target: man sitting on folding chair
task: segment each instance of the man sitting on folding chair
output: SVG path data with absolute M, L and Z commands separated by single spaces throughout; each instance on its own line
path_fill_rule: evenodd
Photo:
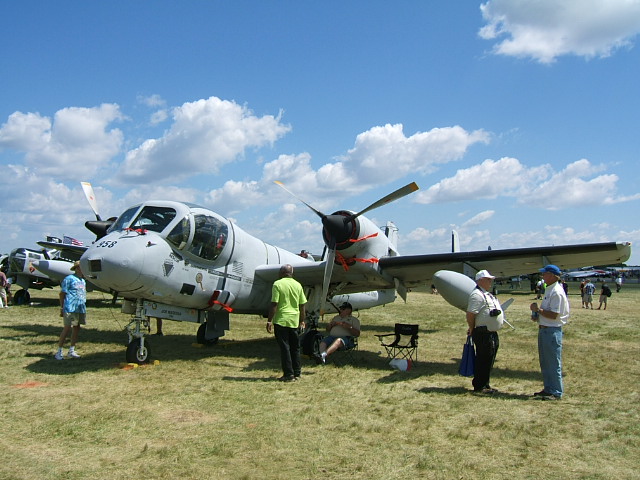
M 352 305 L 345 301 L 339 308 L 339 315 L 335 316 L 327 326 L 328 336 L 324 337 L 319 346 L 319 352 L 316 356 L 316 363 L 321 364 L 326 364 L 326 357 L 338 350 L 353 348 L 355 344 L 354 337 L 360 336 L 360 320 L 352 316 Z

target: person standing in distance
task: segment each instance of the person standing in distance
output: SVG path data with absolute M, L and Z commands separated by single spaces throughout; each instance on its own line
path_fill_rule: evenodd
M 621 274 L 616 278 L 615 282 L 616 286 L 616 292 L 619 293 L 622 287 L 623 282 L 623 278 Z
M 307 300 L 301 284 L 293 278 L 293 266 L 286 264 L 280 268 L 279 279 L 274 282 L 272 289 L 272 295 L 266 328 L 268 333 L 275 332 L 275 337 L 280 349 L 283 376 L 277 379 L 286 382 L 298 380 L 301 374 L 301 364 L 298 328 L 304 329 L 305 325 L 306 307 Z
M 10 285 L 4 272 L 0 270 L 0 308 L 8 308 L 8 289 Z
M 595 292 L 595 285 L 591 281 L 591 279 L 587 279 L 584 287 L 584 291 L 583 302 L 584 308 L 588 308 L 593 309 L 593 296 Z
M 471 335 L 476 349 L 476 359 L 472 384 L 474 388 L 474 392 L 488 394 L 495 394 L 497 390 L 493 389 L 490 384 L 490 376 L 499 346 L 499 337 L 497 331 L 502 328 L 504 320 L 502 308 L 496 297 L 491 294 L 492 283 L 495 277 L 486 270 L 480 270 L 475 277 L 477 285 L 471 293 L 469 297 L 466 315 L 468 326 L 467 334 Z
M 563 334 L 562 327 L 566 324 L 570 314 L 569 303 L 563 288 L 559 281 L 562 272 L 557 266 L 549 264 L 540 270 L 548 287 L 540 306 L 535 302 L 529 306 L 533 313 L 532 320 L 538 322 L 539 329 L 538 334 L 538 344 L 539 360 L 544 386 L 543 390 L 533 393 L 535 397 L 552 400 L 559 399 L 563 396 L 562 363 L 562 344 Z
M 67 356 L 72 359 L 80 357 L 75 348 L 79 334 L 80 326 L 86 324 L 86 283 L 78 261 L 76 261 L 71 268 L 72 274 L 68 275 L 61 283 L 61 291 L 59 295 L 60 305 L 60 316 L 63 317 L 63 329 L 60 336 L 58 344 L 58 350 L 55 356 L 55 360 L 63 360 L 62 350 L 67 336 L 71 331 L 71 344 Z

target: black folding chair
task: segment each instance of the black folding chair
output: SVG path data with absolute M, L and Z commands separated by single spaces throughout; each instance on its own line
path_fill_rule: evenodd
M 389 334 L 375 335 L 379 340 L 386 351 L 389 360 L 396 358 L 406 359 L 416 363 L 417 359 L 418 337 L 418 324 L 407 324 L 395 323 L 394 333 Z
M 331 361 L 336 365 L 340 366 L 348 363 L 352 363 L 352 364 L 357 362 L 356 354 L 358 351 L 358 337 L 351 337 L 353 344 L 348 347 L 344 346 L 336 351 L 330 356 L 327 358 Z

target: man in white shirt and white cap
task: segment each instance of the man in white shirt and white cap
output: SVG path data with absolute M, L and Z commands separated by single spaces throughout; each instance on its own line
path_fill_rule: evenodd
M 480 270 L 475 277 L 477 285 L 471 293 L 469 297 L 466 315 L 468 326 L 468 335 L 472 336 L 476 351 L 476 359 L 472 384 L 474 388 L 474 392 L 488 394 L 492 394 L 497 391 L 490 386 L 490 376 L 499 346 L 499 339 L 497 331 L 502 328 L 504 320 L 502 308 L 496 297 L 491 294 L 492 283 L 495 277 L 486 270 Z

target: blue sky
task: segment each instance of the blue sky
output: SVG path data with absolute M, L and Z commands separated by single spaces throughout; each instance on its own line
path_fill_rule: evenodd
M 93 216 L 80 187 L 81 180 L 93 183 L 103 217 L 119 215 L 127 206 L 146 199 L 176 199 L 202 204 L 232 219 L 251 234 L 292 251 L 322 249 L 321 226 L 316 216 L 272 183 L 278 179 L 307 202 L 328 213 L 337 209 L 359 210 L 410 181 L 417 181 L 420 191 L 368 214 L 378 223 L 394 220 L 399 229 L 402 254 L 448 252 L 452 228 L 459 231 L 462 251 L 608 241 L 640 242 L 637 210 L 640 203 L 640 97 L 637 84 L 640 77 L 640 0 L 492 0 L 485 2 L 436 0 L 425 2 L 162 1 L 29 1 L 0 3 L 0 220 L 2 253 L 19 246 L 32 248 L 47 235 L 70 235 L 89 243 L 93 237 L 82 225 Z M 634 253 L 629 264 L 640 265 L 640 253 Z

